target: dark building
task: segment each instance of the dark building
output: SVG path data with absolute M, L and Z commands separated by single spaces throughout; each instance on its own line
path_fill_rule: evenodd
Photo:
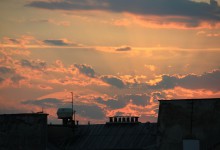
M 201 99 L 167 100 L 162 100 L 158 102 L 160 102 L 158 119 L 158 140 L 159 150 L 220 150 L 220 98 L 215 98 L 213 99 Z
M 0 149 L 3 150 L 45 150 L 47 146 L 47 114 L 39 113 L 41 114 L 33 113 L 25 113 L 23 114 L 6 114 L 0 115 Z

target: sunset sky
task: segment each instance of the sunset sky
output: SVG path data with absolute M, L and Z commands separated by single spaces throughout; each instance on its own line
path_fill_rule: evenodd
M 49 114 L 49 122 L 58 123 L 56 112 L 58 107 L 71 107 L 71 92 L 73 92 L 74 104 L 77 119 L 82 123 L 104 123 L 109 116 L 120 115 L 136 115 L 140 117 L 140 121 L 144 122 L 148 121 L 155 122 L 157 118 L 159 99 L 208 98 L 220 97 L 220 0 L 118 0 L 0 0 L 0 113 L 26 113 L 43 111 Z

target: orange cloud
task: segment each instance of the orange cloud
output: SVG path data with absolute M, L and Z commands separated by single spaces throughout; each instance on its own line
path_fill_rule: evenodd
M 39 89 L 47 90 L 51 90 L 54 89 L 50 86 L 40 84 L 39 86 L 38 84 Z
M 216 33 L 214 32 L 210 33 L 205 31 L 199 31 L 195 34 L 197 35 L 209 37 L 219 37 L 220 35 L 220 33 Z
M 109 110 L 106 111 L 106 116 L 115 116 L 119 115 L 130 116 L 138 116 L 142 118 L 141 121 L 144 122 L 145 122 L 151 119 L 147 119 L 150 118 L 155 121 L 157 117 L 158 113 L 157 110 L 158 112 L 158 102 L 154 102 L 149 104 L 150 105 L 144 106 L 138 106 L 133 104 L 131 100 L 125 107 L 119 109 Z M 155 119 L 152 119 L 153 118 Z
M 156 70 L 156 66 L 152 65 L 145 65 L 145 69 L 146 68 L 151 71 L 155 71 Z
M 212 90 L 200 89 L 193 89 L 193 90 L 180 87 L 175 87 L 174 89 L 166 90 L 162 91 L 166 94 L 168 99 L 185 99 L 190 98 L 188 99 L 193 98 L 216 98 L 220 97 L 220 91 L 216 92 L 210 91 Z
M 196 29 L 194 30 L 203 29 L 216 29 L 220 28 L 220 23 L 214 23 L 216 24 L 211 23 L 208 21 L 204 21 L 202 20 L 198 22 L 195 24 L 190 24 L 190 20 L 192 20 L 192 18 L 184 16 L 164 16 L 148 15 L 144 16 L 140 15 L 136 15 L 127 13 L 125 15 L 130 18 L 132 19 L 133 23 L 147 28 L 156 28 L 173 29 Z
M 25 49 L 28 47 L 35 45 L 41 45 L 42 43 L 41 41 L 36 39 L 35 37 L 28 35 L 23 35 L 18 38 L 13 38 L 5 37 L 3 38 L 1 46 L 4 47 L 18 48 Z
M 220 35 L 220 33 L 210 33 L 205 36 L 212 37 L 219 37 Z

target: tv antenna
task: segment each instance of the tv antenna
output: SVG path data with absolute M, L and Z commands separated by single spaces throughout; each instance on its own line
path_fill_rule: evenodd
M 74 120 L 75 123 L 75 112 L 77 111 L 73 110 L 73 92 L 70 92 L 72 97 L 72 109 Z

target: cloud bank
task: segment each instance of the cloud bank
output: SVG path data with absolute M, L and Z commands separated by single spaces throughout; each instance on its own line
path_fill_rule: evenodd
M 154 86 L 152 87 L 159 89 L 172 89 L 178 86 L 189 89 L 205 89 L 209 90 L 218 91 L 220 90 L 220 70 L 213 70 L 213 71 L 205 73 L 201 75 L 190 74 L 183 76 L 168 75 L 164 75 L 162 76 L 162 80 L 159 82 Z
M 75 0 L 51 1 L 38 1 L 36 0 L 26 5 L 32 7 L 41 8 L 53 10 L 69 10 L 75 11 L 82 10 L 86 11 L 95 10 L 105 11 L 119 13 L 128 13 L 136 15 L 145 16 L 152 16 L 169 17 L 165 19 L 168 22 L 186 23 L 187 27 L 188 26 L 194 27 L 199 25 L 202 21 L 215 22 L 220 22 L 220 8 L 216 0 L 211 0 L 210 3 L 198 2 L 188 0 L 133 0 L 79 0 L 81 1 Z M 148 18 L 143 18 L 145 21 Z

